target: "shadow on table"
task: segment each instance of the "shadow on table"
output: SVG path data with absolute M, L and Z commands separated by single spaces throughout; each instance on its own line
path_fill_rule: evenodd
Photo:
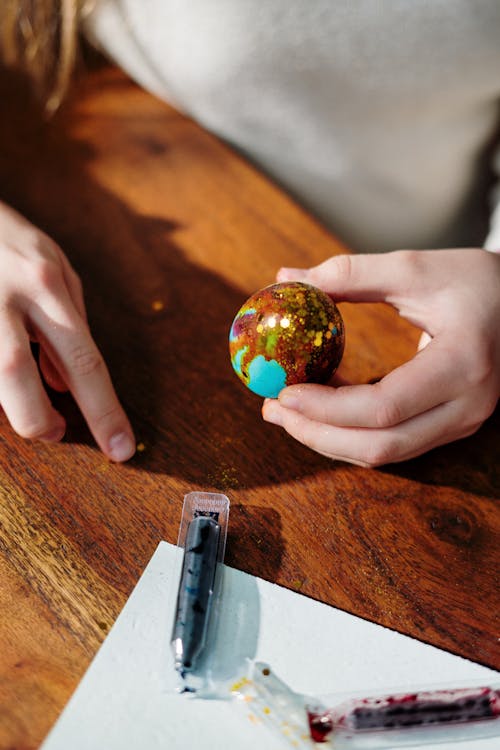
M 387 467 L 378 471 L 435 486 L 451 486 L 463 492 L 492 498 L 496 500 L 500 499 L 500 406 L 483 425 L 477 433 L 468 438 L 443 446 L 413 460 Z
M 114 180 L 129 180 L 149 169 L 158 176 L 158 160 L 164 159 L 164 170 L 168 170 L 169 127 L 149 130 L 143 115 L 131 112 L 123 134 L 111 118 L 101 117 L 97 137 L 70 138 L 63 114 L 47 125 L 25 99 L 16 110 L 15 103 L 0 125 L 1 140 L 10 147 L 0 155 L 0 176 L 5 187 L 3 197 L 59 243 L 82 278 L 91 329 L 108 365 L 118 393 L 133 424 L 142 451 L 130 464 L 148 472 L 159 472 L 183 478 L 189 484 L 224 489 L 282 482 L 332 467 L 331 463 L 263 422 L 260 413 L 261 399 L 245 389 L 232 371 L 228 351 L 228 331 L 234 315 L 248 295 L 213 272 L 190 262 L 176 240 L 176 232 L 182 228 L 169 218 L 169 195 L 165 195 L 163 216 L 140 215 L 91 177 L 94 163 L 99 161 L 99 149 L 123 147 L 130 156 L 130 163 L 120 157 Z M 66 442 L 95 444 L 72 398 L 51 393 L 51 398 L 68 420 Z
M 122 134 L 112 118 L 101 117 L 97 146 L 91 137 L 69 138 L 64 114 L 48 125 L 24 99 L 16 109 L 17 86 L 9 117 L 1 118 L 0 135 L 9 148 L 0 153 L 0 175 L 4 189 L 3 197 L 59 241 L 83 279 L 91 327 L 143 449 L 130 464 L 146 471 L 178 476 L 190 484 L 226 490 L 279 483 L 328 470 L 334 471 L 338 465 L 298 444 L 281 430 L 263 423 L 260 414 L 261 400 L 242 386 L 230 367 L 227 342 L 230 323 L 248 293 L 188 259 L 175 238 L 181 228 L 169 216 L 169 198 L 166 194 L 162 216 L 140 215 L 92 178 L 93 163 L 99 160 L 99 148 L 125 149 L 131 160 L 119 159 L 115 181 L 134 179 L 148 170 L 168 169 L 169 149 L 168 117 L 163 128 L 150 127 L 145 117 L 131 111 Z M 465 491 L 499 497 L 498 413 L 474 437 L 434 451 L 415 460 L 382 469 L 386 473 L 434 485 L 449 485 Z M 51 394 L 57 406 L 68 420 L 67 442 L 95 444 L 72 398 Z M 225 222 L 213 206 L 213 224 Z
M 226 563 L 231 566 L 265 578 L 272 581 L 278 577 L 285 549 L 282 534 L 282 524 L 280 514 L 270 506 L 259 506 L 233 502 L 231 506 L 227 545 L 226 550 Z M 248 555 L 248 549 L 252 550 L 251 560 Z

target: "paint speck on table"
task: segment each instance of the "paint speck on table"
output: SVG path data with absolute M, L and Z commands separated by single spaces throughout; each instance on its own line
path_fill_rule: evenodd
M 216 466 L 212 472 L 208 474 L 207 479 L 210 484 L 222 490 L 235 489 L 239 487 L 240 483 L 238 479 L 236 467 L 221 464 Z

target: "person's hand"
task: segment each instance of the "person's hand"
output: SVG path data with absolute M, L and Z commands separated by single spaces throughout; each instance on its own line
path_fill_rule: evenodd
M 78 404 L 97 442 L 106 455 L 113 460 L 125 461 L 135 453 L 135 441 L 131 427 L 115 393 L 107 368 L 88 328 L 80 280 L 60 248 L 47 236 L 10 208 L 0 203 L 0 404 L 14 430 L 23 437 L 54 442 L 62 438 L 65 431 L 65 421 L 52 405 L 45 389 L 30 348 L 30 341 L 38 341 L 40 348 L 39 364 L 43 377 L 49 386 L 60 391 L 69 390 Z
M 494 410 L 500 394 L 500 256 L 480 249 L 454 249 L 425 251 L 399 251 L 385 254 L 336 256 L 309 270 L 281 269 L 277 277 L 279 281 L 297 280 L 315 285 L 330 294 L 335 301 L 367 302 L 384 301 L 394 306 L 402 316 L 423 330 L 419 351 L 413 359 L 392 371 L 376 384 L 335 387 L 314 384 L 294 385 L 282 390 L 277 400 L 265 400 L 262 414 L 266 421 L 280 425 L 293 437 L 318 452 L 332 458 L 372 467 L 411 458 L 435 447 L 473 434 Z

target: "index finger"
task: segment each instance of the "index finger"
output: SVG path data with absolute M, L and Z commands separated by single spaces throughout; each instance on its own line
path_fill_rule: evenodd
M 131 426 L 119 401 L 112 383 L 110 375 L 103 358 L 86 325 L 68 299 L 52 300 L 52 304 L 42 309 L 38 306 L 32 308 L 32 317 L 44 346 L 50 353 L 69 388 L 99 446 L 108 457 L 116 461 L 125 461 L 135 453 L 135 442 Z

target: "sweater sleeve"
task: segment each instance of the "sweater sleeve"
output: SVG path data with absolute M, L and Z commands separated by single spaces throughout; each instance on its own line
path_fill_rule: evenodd
M 500 253 L 500 144 L 499 144 L 494 155 L 493 162 L 493 170 L 496 177 L 496 182 L 492 190 L 490 202 L 491 206 L 491 211 L 489 231 L 484 244 L 485 249 L 495 252 Z

